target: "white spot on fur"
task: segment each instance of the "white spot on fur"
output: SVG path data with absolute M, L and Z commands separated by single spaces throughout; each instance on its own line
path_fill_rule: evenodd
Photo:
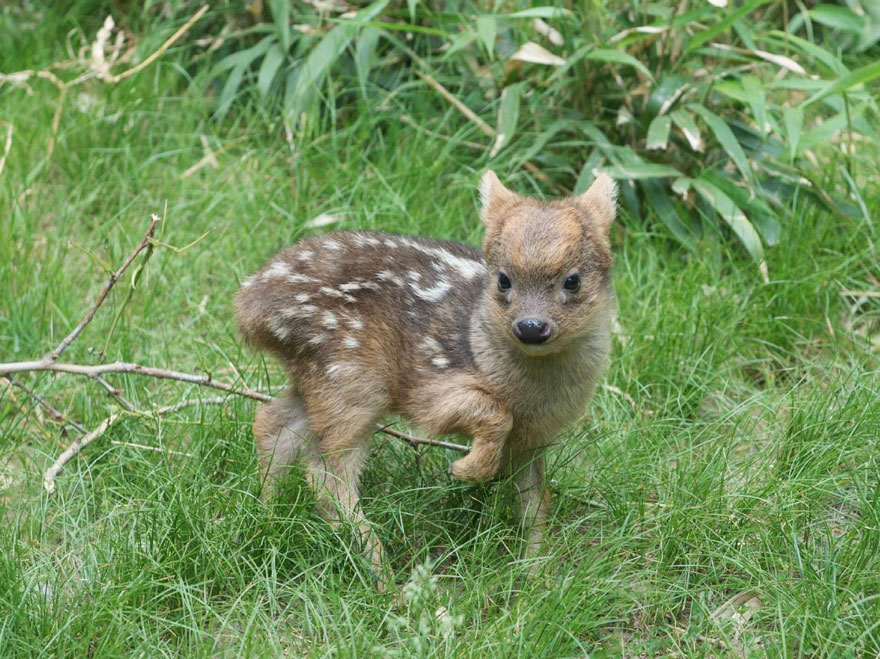
M 324 334 L 319 334 L 309 339 L 308 343 L 314 345 L 319 345 L 325 342 L 328 337 Z
M 337 376 L 343 373 L 354 374 L 357 372 L 357 368 L 351 364 L 339 363 L 329 364 L 325 371 L 325 373 L 332 379 L 336 379 Z
M 442 346 L 434 338 L 429 336 L 424 339 L 421 345 L 427 350 L 431 353 L 436 353 L 442 351 Z
M 252 277 L 250 277 L 241 283 L 241 288 L 244 289 L 248 288 L 252 286 L 254 282 Z
M 285 277 L 292 274 L 290 267 L 287 263 L 279 261 L 272 264 L 263 272 L 261 278 L 264 282 L 274 277 Z
M 306 250 L 297 254 L 296 258 L 300 261 L 305 261 L 309 260 L 314 256 L 314 252 L 310 250 Z
M 350 292 L 356 291 L 365 288 L 364 284 L 360 282 L 351 282 L 349 283 L 342 284 L 338 287 L 341 291 Z
M 376 278 L 381 281 L 389 281 L 400 287 L 404 287 L 405 283 L 402 278 L 396 275 L 392 272 L 388 270 L 384 270 L 377 273 Z
M 415 295 L 429 302 L 438 302 L 453 286 L 447 281 L 441 278 L 435 285 L 430 288 L 424 289 L 419 289 L 415 286 L 411 285 L 414 291 Z
M 335 378 L 341 369 L 341 366 L 338 364 L 332 364 L 327 367 L 326 372 L 328 376 L 335 379 Z
M 301 304 L 305 303 L 309 301 L 310 297 L 309 295 L 304 293 L 300 293 L 295 296 L 295 300 L 299 303 Z
M 277 316 L 272 316 L 269 320 L 270 329 L 275 336 L 279 340 L 283 342 L 287 340 L 290 335 L 291 331 L 289 327 L 285 322 L 284 318 Z
M 342 245 L 338 242 L 334 240 L 327 240 L 322 243 L 322 245 L 325 249 L 330 250 L 336 251 L 342 249 Z
M 357 299 L 350 295 L 334 289 L 330 288 L 326 286 L 323 286 L 318 290 L 322 293 L 331 297 L 339 298 L 343 299 L 348 302 L 355 302 Z
M 339 326 L 338 320 L 335 314 L 330 311 L 326 311 L 322 317 L 322 322 L 325 327 L 329 329 L 335 329 Z
M 408 270 L 407 275 L 412 281 L 416 281 L 420 280 L 422 275 L 418 272 L 413 270 Z
M 343 344 L 346 348 L 353 349 L 359 348 L 360 344 L 359 340 L 355 337 L 349 335 L 345 337 L 343 341 Z
M 418 243 L 417 241 L 406 238 L 402 238 L 401 243 L 407 246 L 439 259 L 467 280 L 486 273 L 486 266 L 481 262 L 468 258 L 458 256 L 443 248 L 431 247 Z
M 445 368 L 449 365 L 449 361 L 446 357 L 438 356 L 431 360 L 432 364 L 433 364 L 439 368 Z
M 377 246 L 381 245 L 381 241 L 372 236 L 368 234 L 356 234 L 352 240 L 359 246 Z
M 352 319 L 348 319 L 347 323 L 350 328 L 354 330 L 359 330 L 363 329 L 363 324 L 361 320 L 354 318 L 350 318 Z
M 298 273 L 294 273 L 287 276 L 284 280 L 290 283 L 317 283 L 319 280 L 309 276 Z
M 397 243 L 390 239 L 384 239 L 383 244 L 384 242 L 384 245 L 390 248 L 395 248 L 399 247 Z
M 299 308 L 302 313 L 307 314 L 311 314 L 316 312 L 320 309 L 314 305 L 303 305 L 299 307 Z

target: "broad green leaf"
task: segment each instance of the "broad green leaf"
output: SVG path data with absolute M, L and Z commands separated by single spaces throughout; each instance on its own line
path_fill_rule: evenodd
M 408 11 L 409 11 L 411 21 L 414 21 L 415 19 L 416 8 L 420 0 L 407 0 Z
M 290 20 L 290 0 L 271 0 L 270 6 L 273 20 L 283 52 L 288 53 L 291 43 Z
M 716 186 L 703 178 L 690 179 L 690 184 L 696 191 L 725 221 L 740 240 L 751 256 L 757 261 L 762 260 L 764 255 L 762 242 L 754 227 L 739 207 L 735 204 L 731 198 Z
M 386 7 L 390 0 L 380 0 L 359 11 L 353 19 L 341 22 L 323 36 L 316 46 L 310 51 L 299 71 L 294 88 L 287 97 L 286 109 L 296 117 L 317 91 L 317 87 L 330 68 L 349 45 L 351 40 L 364 23 L 370 21 Z
M 594 171 L 604 159 L 601 151 L 597 148 L 592 150 L 586 161 L 582 167 L 573 190 L 573 194 L 578 195 L 586 191 L 595 180 Z
M 230 71 L 220 95 L 218 102 L 218 108 L 215 114 L 219 117 L 223 117 L 226 113 L 231 105 L 240 86 L 245 72 L 250 62 L 240 62 Z
M 599 61 L 607 63 L 621 64 L 634 67 L 643 73 L 649 78 L 653 80 L 653 76 L 646 66 L 632 56 L 624 52 L 610 49 L 596 49 L 591 51 L 586 55 L 586 59 L 594 61 Z
M 262 62 L 258 73 L 257 86 L 259 92 L 261 96 L 265 97 L 268 93 L 272 83 L 285 57 L 285 51 L 282 50 L 280 45 L 276 42 L 267 52 Z
M 654 118 L 651 122 L 648 129 L 646 145 L 646 150 L 664 150 L 667 148 L 669 136 L 671 128 L 671 117 L 668 115 L 661 115 Z
M 786 135 L 789 145 L 789 154 L 792 162 L 799 152 L 798 148 L 800 140 L 804 116 L 804 112 L 802 107 L 785 107 L 782 109 L 783 119 L 783 123 L 785 127 Z
M 523 87 L 523 83 L 517 83 L 504 88 L 501 95 L 496 126 L 496 141 L 490 153 L 490 157 L 494 157 L 513 138 L 516 128 L 520 111 L 520 105 Z
M 781 48 L 792 47 L 797 49 L 806 55 L 823 64 L 838 76 L 846 75 L 850 71 L 842 61 L 831 52 L 807 40 L 792 34 L 776 30 L 768 32 L 768 36 Z
M 382 30 L 372 26 L 368 26 L 363 29 L 358 36 L 355 54 L 355 63 L 359 84 L 363 93 L 365 93 L 367 80 L 375 58 L 376 47 L 380 36 L 382 35 Z
M 257 44 L 247 49 L 230 54 L 219 61 L 212 70 L 212 75 L 216 76 L 218 74 L 242 65 L 246 67 L 251 64 L 254 60 L 264 55 L 272 45 L 277 43 L 276 39 L 273 35 L 269 35 L 260 40 Z
M 567 17 L 572 15 L 568 9 L 543 6 L 545 7 L 536 7 L 514 12 L 506 15 L 507 18 L 548 18 Z
M 752 111 L 754 119 L 760 131 L 766 135 L 771 128 L 766 111 L 766 96 L 764 87 L 760 79 L 752 75 L 747 75 L 742 78 L 742 87 L 746 100 Z
M 848 8 L 843 6 L 824 4 L 820 4 L 807 11 L 811 20 L 831 28 L 856 34 L 860 34 L 864 28 L 865 19 Z
M 668 195 L 664 184 L 654 179 L 646 179 L 639 182 L 639 185 L 642 189 L 645 199 L 650 200 L 650 205 L 677 240 L 689 249 L 694 249 L 694 241 L 698 236 L 696 231 L 683 220 L 674 201 Z
M 652 93 L 647 104 L 647 112 L 648 116 L 655 116 L 666 112 L 680 95 L 685 87 L 690 83 L 690 79 L 681 74 L 675 73 L 661 79 Z
M 729 14 L 717 23 L 697 33 L 688 43 L 686 52 L 690 52 L 711 40 L 731 26 L 735 21 L 753 11 L 759 7 L 771 1 L 772 0 L 752 0 Z
M 695 103 L 687 105 L 689 109 L 704 120 L 719 142 L 741 173 L 746 181 L 751 181 L 752 177 L 751 167 L 744 151 L 727 123 L 716 114 L 704 106 Z
M 619 180 L 634 180 L 679 177 L 682 175 L 676 168 L 666 165 L 654 163 L 643 163 L 639 164 L 621 164 L 603 167 L 599 169 L 613 178 Z
M 497 20 L 495 16 L 491 15 L 483 15 L 477 17 L 476 22 L 477 32 L 487 52 L 491 57 L 494 53 L 497 30 Z
M 829 95 L 839 93 L 847 90 L 855 86 L 869 82 L 880 76 L 880 60 L 859 68 L 842 77 L 830 82 L 825 88 L 814 94 L 800 105 L 800 107 L 805 107 Z
M 688 113 L 680 109 L 673 111 L 670 115 L 671 119 L 682 132 L 689 144 L 692 150 L 700 153 L 703 149 L 703 141 L 699 130 L 694 120 Z
M 780 225 L 776 218 L 776 214 L 764 200 L 761 195 L 753 194 L 751 190 L 737 184 L 719 171 L 705 171 L 702 176 L 729 196 L 736 205 L 743 209 L 758 232 L 765 244 L 771 246 L 777 244 L 781 230 Z

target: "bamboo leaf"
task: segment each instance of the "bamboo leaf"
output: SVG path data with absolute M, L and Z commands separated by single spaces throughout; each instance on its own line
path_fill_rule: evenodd
M 786 107 L 782 109 L 783 119 L 789 145 L 790 159 L 793 161 L 798 153 L 798 148 L 803 124 L 804 112 L 802 107 Z
M 600 168 L 600 170 L 615 179 L 622 180 L 634 180 L 679 177 L 682 175 L 677 169 L 671 166 L 655 163 L 631 163 L 627 164 L 619 164 Z
M 671 129 L 671 117 L 667 115 L 661 115 L 654 118 L 651 122 L 648 129 L 646 145 L 646 150 L 666 150 Z
M 671 119 L 680 129 L 687 140 L 692 150 L 700 153 L 704 147 L 702 137 L 698 128 L 694 120 L 688 113 L 680 109 L 673 111 L 670 115 Z
M 495 42 L 497 31 L 497 20 L 495 16 L 489 15 L 477 16 L 476 22 L 477 32 L 487 52 L 491 57 L 494 52 L 495 46 Z
M 733 23 L 761 6 L 771 1 L 769 0 L 752 0 L 731 13 L 714 25 L 706 29 L 696 33 L 694 37 L 689 41 L 686 52 L 691 52 L 705 43 L 706 43 L 730 27 Z
M 814 94 L 805 101 L 798 106 L 803 108 L 832 94 L 839 93 L 847 90 L 855 86 L 867 83 L 880 76 L 880 60 L 878 60 L 855 70 L 848 74 L 829 83 L 825 88 Z
M 831 28 L 856 34 L 860 34 L 864 28 L 865 22 L 864 18 L 860 16 L 847 7 L 834 5 L 820 4 L 807 11 L 811 20 Z
M 542 6 L 544 7 L 536 7 L 515 12 L 505 15 L 509 18 L 549 18 L 568 17 L 572 15 L 571 11 L 561 8 Z
M 290 20 L 290 0 L 271 0 L 270 6 L 274 24 L 283 52 L 288 53 L 291 43 Z
M 284 59 L 285 53 L 277 42 L 267 52 L 262 62 L 258 73 L 257 82 L 257 89 L 261 96 L 265 97 L 268 93 L 272 83 Z
M 513 139 L 520 111 L 520 105 L 523 87 L 523 83 L 518 83 L 505 87 L 501 95 L 496 126 L 496 140 L 488 157 L 493 157 L 508 143 Z
M 653 76 L 646 66 L 632 56 L 624 52 L 610 49 L 596 49 L 591 51 L 586 55 L 586 59 L 594 61 L 599 61 L 607 63 L 621 64 L 634 67 L 653 81 Z
M 764 255 L 762 242 L 754 227 L 742 211 L 729 196 L 713 184 L 702 178 L 690 179 L 690 184 L 696 191 L 724 220 L 739 239 L 752 257 L 757 261 L 761 261 Z
M 716 114 L 704 106 L 697 104 L 691 104 L 687 107 L 704 120 L 718 141 L 747 181 L 752 180 L 752 170 L 745 153 L 729 126 Z

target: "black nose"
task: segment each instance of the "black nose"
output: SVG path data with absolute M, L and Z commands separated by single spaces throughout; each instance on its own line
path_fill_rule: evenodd
M 538 318 L 525 318 L 516 322 L 514 326 L 514 333 L 519 340 L 527 344 L 538 344 L 547 340 L 551 334 L 551 330 L 549 324 L 543 320 Z

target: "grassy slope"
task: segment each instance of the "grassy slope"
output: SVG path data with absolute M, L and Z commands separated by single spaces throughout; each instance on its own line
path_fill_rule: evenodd
M 864 222 L 842 222 L 795 200 L 782 218 L 782 244 L 768 253 L 771 283 L 764 286 L 752 264 L 714 242 L 689 255 L 627 216 L 614 232 L 622 329 L 607 382 L 633 398 L 601 389 L 589 421 L 565 437 L 551 457 L 555 507 L 544 578 L 527 581 L 504 488 L 464 488 L 444 476 L 450 456 L 437 451 L 415 452 L 388 439 L 378 440 L 364 480 L 365 504 L 389 550 L 401 584 L 410 581 L 411 605 L 402 607 L 376 595 L 350 537 L 332 533 L 311 509 L 308 494 L 294 481 L 287 502 L 267 509 L 260 504 L 249 427 L 254 405 L 240 400 L 164 420 L 128 419 L 65 468 L 52 498 L 41 491 L 41 472 L 68 441 L 19 393 L 5 392 L 0 400 L 0 499 L 5 523 L 0 534 L 0 643 L 5 655 L 233 654 L 418 652 L 440 655 L 579 655 L 587 651 L 725 654 L 731 647 L 778 656 L 861 648 L 869 655 L 880 652 L 880 485 L 878 475 L 880 407 L 877 352 L 860 332 L 877 333 L 876 300 L 853 312 L 837 290 L 870 287 L 877 260 Z M 211 231 L 183 254 L 159 249 L 107 341 L 128 282 L 124 282 L 67 357 L 80 361 L 123 358 L 230 377 L 232 361 L 256 388 L 282 384 L 277 370 L 239 347 L 228 304 L 239 279 L 303 231 L 303 222 L 325 211 L 344 215 L 344 225 L 479 241 L 474 184 L 487 159 L 460 142 L 483 139 L 429 93 L 408 96 L 406 110 L 417 118 L 446 113 L 450 143 L 421 135 L 397 120 L 398 108 L 353 108 L 338 127 L 298 136 L 292 153 L 277 125 L 246 109 L 235 125 L 217 126 L 199 93 L 182 93 L 174 54 L 116 87 L 88 86 L 71 94 L 52 161 L 43 165 L 55 91 L 39 82 L 32 97 L 6 88 L 0 95 L 0 117 L 15 125 L 14 145 L 0 181 L 0 359 L 24 359 L 45 353 L 78 319 L 105 277 L 87 251 L 116 264 L 137 240 L 151 212 L 167 212 L 161 240 L 180 247 Z M 71 416 L 93 428 L 113 406 L 91 383 L 44 375 L 26 379 Z M 8 70 L 46 64 L 62 56 L 63 22 L 39 35 L 18 34 Z M 182 385 L 118 377 L 112 379 L 142 408 L 200 393 Z M 763 603 L 742 629 L 708 615 L 732 595 L 754 589 Z M 217 148 L 244 137 L 218 157 L 219 167 L 180 178 L 202 155 L 200 134 Z M 515 188 L 532 191 L 534 183 L 500 161 L 492 163 Z M 863 173 L 877 172 L 877 147 L 865 146 L 856 161 Z M 145 451 L 111 441 L 170 447 L 185 456 Z M 426 561 L 436 561 L 433 575 L 409 576 Z M 874 215 L 879 209 L 876 186 L 865 192 Z M 442 605 L 451 617 L 441 623 L 433 615 Z

